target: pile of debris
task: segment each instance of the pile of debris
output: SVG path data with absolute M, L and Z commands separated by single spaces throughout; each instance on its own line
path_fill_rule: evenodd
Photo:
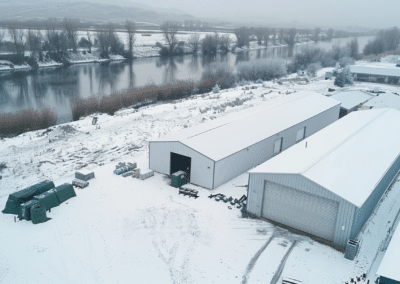
M 78 171 L 76 172 L 75 173 L 75 178 L 72 182 L 72 186 L 73 185 L 80 188 L 84 188 L 90 185 L 88 181 L 94 178 L 95 178 L 95 176 L 94 172 L 84 171 Z
M 121 175 L 122 177 L 126 177 L 130 176 L 134 178 L 138 178 L 142 180 L 144 180 L 152 176 L 154 176 L 154 171 L 153 171 L 149 169 L 143 169 L 137 168 L 137 164 L 136 162 L 130 163 L 121 162 L 116 165 L 116 169 L 112 172 L 116 175 Z
M 245 202 L 247 199 L 246 195 L 244 195 L 239 199 L 233 198 L 232 196 L 228 198 L 223 194 L 214 194 L 216 195 L 211 195 L 207 197 L 211 199 L 214 198 L 216 202 L 222 201 L 225 203 L 229 202 L 232 206 L 237 206 L 235 207 L 239 209 L 246 206 L 246 204 Z
M 194 197 L 195 199 L 199 197 L 198 195 L 198 191 L 194 189 L 186 188 L 184 188 L 180 187 L 179 189 L 179 193 L 177 194 L 181 194 L 186 195 L 190 197 Z

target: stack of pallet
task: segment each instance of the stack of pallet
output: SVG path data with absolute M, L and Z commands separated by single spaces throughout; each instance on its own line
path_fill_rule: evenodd
M 84 188 L 90 185 L 88 181 L 94 178 L 95 178 L 95 176 L 94 172 L 91 172 L 83 170 L 82 172 L 82 170 L 80 171 L 75 172 L 75 178 L 72 182 L 73 185 L 80 188 Z

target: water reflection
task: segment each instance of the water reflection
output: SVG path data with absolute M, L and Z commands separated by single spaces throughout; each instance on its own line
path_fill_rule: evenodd
M 220 53 L 214 56 L 190 55 L 167 58 L 156 57 L 139 59 L 129 62 L 117 62 L 97 64 L 84 64 L 52 69 L 43 69 L 33 72 L 8 74 L 0 73 L 0 112 L 12 112 L 26 108 L 33 108 L 38 109 L 46 107 L 50 107 L 57 112 L 59 122 L 67 121 L 71 118 L 70 101 L 76 98 L 84 98 L 95 95 L 109 94 L 124 89 L 140 87 L 150 83 L 157 84 L 166 84 L 178 80 L 198 80 L 206 66 L 213 62 L 224 62 L 232 66 L 244 61 L 273 57 L 281 57 L 286 58 L 290 55 L 300 51 L 306 47 L 315 47 L 330 48 L 335 44 L 341 43 L 345 44 L 348 39 L 340 39 L 329 43 L 325 42 L 297 45 L 290 49 L 285 46 L 235 53 Z M 371 37 L 359 38 L 360 51 Z

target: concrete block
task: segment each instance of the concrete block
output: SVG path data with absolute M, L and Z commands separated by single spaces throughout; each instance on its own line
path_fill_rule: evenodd
M 139 177 L 142 180 L 146 179 L 152 176 L 154 176 L 154 171 L 153 171 L 149 169 L 143 169 L 145 170 L 141 170 Z
M 75 178 L 85 181 L 87 181 L 91 179 L 95 178 L 95 176 L 94 172 L 90 172 L 85 170 L 81 171 L 83 170 L 75 172 Z

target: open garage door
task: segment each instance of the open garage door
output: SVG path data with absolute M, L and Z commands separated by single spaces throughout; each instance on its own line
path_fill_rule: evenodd
M 181 171 L 183 171 L 187 173 L 187 182 L 190 182 L 191 164 L 191 158 L 189 157 L 178 154 L 171 152 L 170 171 L 170 175 L 171 175 L 176 172 Z
M 282 224 L 324 239 L 333 241 L 338 211 L 338 202 L 317 196 L 281 185 L 266 181 L 264 191 L 264 199 L 262 213 L 263 217 Z

